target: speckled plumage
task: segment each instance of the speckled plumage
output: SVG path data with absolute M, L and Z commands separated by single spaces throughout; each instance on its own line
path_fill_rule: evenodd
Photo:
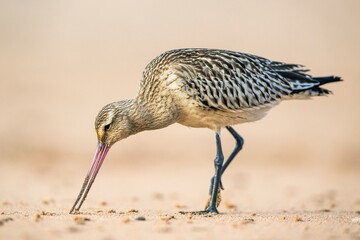
M 322 84 L 321 80 L 308 75 L 302 65 L 281 63 L 252 55 L 232 51 L 209 49 L 179 49 L 166 52 L 162 54 L 149 63 L 144 72 L 138 97 L 141 101 L 151 104 L 156 101 L 156 106 L 166 104 L 165 108 L 170 107 L 175 109 L 178 123 L 193 127 L 206 127 L 217 131 L 222 127 L 261 119 L 269 109 L 282 100 L 291 98 L 295 95 L 306 97 L 329 94 L 328 90 L 317 87 Z M 328 81 L 335 81 L 340 79 L 336 77 L 327 77 Z
M 221 177 L 225 170 L 243 146 L 243 139 L 231 126 L 237 124 L 258 120 L 265 116 L 266 112 L 282 100 L 300 97 L 304 98 L 329 94 L 331 92 L 320 87 L 324 84 L 342 80 L 338 77 L 313 77 L 300 65 L 272 61 L 261 57 L 232 51 L 208 49 L 179 49 L 163 53 L 149 63 L 144 72 L 138 95 L 135 99 L 124 100 L 108 104 L 101 110 L 96 118 L 95 125 L 98 141 L 98 146 L 91 166 L 78 196 L 70 212 L 78 211 L 85 199 L 92 185 L 110 147 L 117 142 L 142 131 L 163 128 L 174 123 L 179 123 L 190 127 L 209 128 L 215 131 L 217 154 L 214 162 L 215 168 L 215 174 L 211 181 L 210 192 L 210 198 L 205 210 L 199 213 L 217 213 L 217 206 L 220 200 L 220 193 L 222 188 Z M 225 127 L 236 141 L 235 148 L 225 162 L 221 147 L 220 130 Z

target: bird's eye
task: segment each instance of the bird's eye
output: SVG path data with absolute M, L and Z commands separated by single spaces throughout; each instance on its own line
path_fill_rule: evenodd
M 106 131 L 110 128 L 110 124 L 108 124 L 104 126 L 104 130 Z

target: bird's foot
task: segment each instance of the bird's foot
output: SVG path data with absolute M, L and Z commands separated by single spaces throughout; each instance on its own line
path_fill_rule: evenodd
M 221 200 L 221 190 L 219 189 L 218 191 L 216 203 L 216 206 L 210 206 L 211 198 L 211 196 L 209 196 L 209 198 L 205 206 L 205 210 L 199 211 L 181 211 L 178 213 L 183 214 L 201 215 L 208 215 L 217 214 L 219 213 L 217 209 L 217 208 L 220 204 Z
M 200 211 L 181 211 L 178 213 L 185 215 L 189 215 L 187 214 L 194 215 L 199 215 L 210 216 L 216 214 L 218 214 L 219 213 L 217 209 L 215 208 L 208 208 L 208 209 Z

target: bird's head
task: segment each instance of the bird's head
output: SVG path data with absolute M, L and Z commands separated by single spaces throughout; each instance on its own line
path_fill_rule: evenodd
M 98 142 L 97 148 L 89 170 L 87 174 L 80 192 L 70 212 L 72 213 L 79 210 L 86 197 L 107 154 L 111 146 L 118 141 L 127 137 L 134 133 L 134 128 L 133 124 L 129 115 L 129 111 L 135 100 L 124 100 L 119 102 L 111 103 L 103 107 L 97 116 L 95 122 L 95 129 L 97 134 Z
M 115 143 L 131 135 L 134 127 L 132 122 L 129 116 L 129 108 L 132 104 L 132 100 L 124 100 L 119 102 L 111 103 L 102 108 L 96 118 L 95 123 L 95 128 L 99 144 L 104 144 L 110 147 Z

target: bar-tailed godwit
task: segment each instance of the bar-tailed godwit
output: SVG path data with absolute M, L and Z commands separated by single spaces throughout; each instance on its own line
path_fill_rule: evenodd
M 215 159 L 215 173 L 211 180 L 210 191 L 210 199 L 204 211 L 198 213 L 218 213 L 217 208 L 222 187 L 221 176 L 243 146 L 243 139 L 231 126 L 237 124 L 259 120 L 265 116 L 268 110 L 283 100 L 328 95 L 330 91 L 321 86 L 331 82 L 342 81 L 338 76 L 314 77 L 308 74 L 306 69 L 301 65 L 273 61 L 257 56 L 231 51 L 211 49 L 179 49 L 166 52 L 157 57 L 148 64 L 144 72 L 138 95 L 135 99 L 124 100 L 108 104 L 100 111 L 95 121 L 95 128 L 98 140 L 97 150 L 80 192 L 70 212 L 78 211 L 83 203 L 112 144 L 142 131 L 160 129 L 176 123 L 195 128 L 208 128 L 214 131 L 217 153 Z M 225 127 L 236 140 L 235 148 L 225 162 L 221 146 L 220 131 Z

